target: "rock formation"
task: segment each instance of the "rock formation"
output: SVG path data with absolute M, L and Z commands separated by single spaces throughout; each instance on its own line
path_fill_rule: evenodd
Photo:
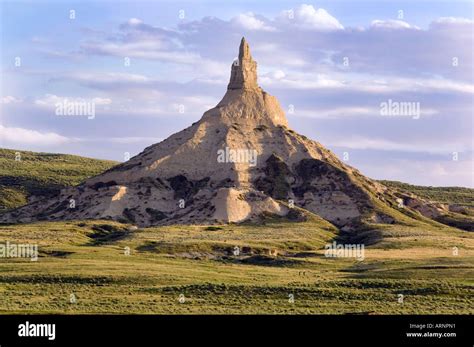
M 35 202 L 0 216 L 0 222 L 26 222 L 39 220 L 88 219 L 110 219 L 129 222 L 142 226 L 176 223 L 207 224 L 251 220 L 258 221 L 262 215 L 271 214 L 296 218 L 292 205 L 316 214 L 341 227 L 351 228 L 364 219 L 391 224 L 399 213 L 392 208 L 397 206 L 396 197 L 386 187 L 367 178 L 351 167 L 346 165 L 322 145 L 291 130 L 277 99 L 261 89 L 257 82 L 257 63 L 253 60 L 248 43 L 242 38 L 238 60 L 231 65 L 231 75 L 226 94 L 217 106 L 207 111 L 198 122 L 157 144 L 152 145 L 131 159 L 75 187 L 65 189 L 55 198 Z

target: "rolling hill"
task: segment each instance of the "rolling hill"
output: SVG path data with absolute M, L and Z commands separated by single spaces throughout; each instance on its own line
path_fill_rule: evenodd
M 79 156 L 64 154 L 40 153 L 8 149 L 0 149 L 0 211 L 19 207 L 26 204 L 33 199 L 54 195 L 58 193 L 62 188 L 76 185 L 88 178 L 99 174 L 117 164 L 118 163 L 112 161 L 87 158 Z

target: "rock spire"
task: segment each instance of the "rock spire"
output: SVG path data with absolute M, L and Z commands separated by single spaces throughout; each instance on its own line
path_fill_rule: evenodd
M 258 89 L 257 78 L 257 63 L 253 59 L 250 52 L 250 48 L 247 42 L 243 36 L 240 44 L 239 51 L 239 55 L 238 59 L 233 62 L 231 70 L 231 76 L 230 81 L 228 86 L 228 90 L 241 89 Z

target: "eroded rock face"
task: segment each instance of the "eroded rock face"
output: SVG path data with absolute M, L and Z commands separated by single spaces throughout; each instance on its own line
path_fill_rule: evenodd
M 280 158 L 273 154 L 266 160 L 266 165 L 264 169 L 265 174 L 260 177 L 254 182 L 257 189 L 276 199 L 288 199 L 291 195 L 290 182 L 294 182 L 295 180 L 291 171 L 285 162 Z
M 232 65 L 230 81 L 225 95 L 218 105 L 205 113 L 199 121 L 159 143 L 150 146 L 130 160 L 86 181 L 78 187 L 64 189 L 54 198 L 35 202 L 0 216 L 1 222 L 28 222 L 37 220 L 90 219 L 106 218 L 134 223 L 141 226 L 177 223 L 204 224 L 252 220 L 263 214 L 288 215 L 291 220 L 298 220 L 288 207 L 288 201 L 292 200 L 296 206 L 317 214 L 337 225 L 344 226 L 358 220 L 377 207 L 371 203 L 370 192 L 387 201 L 392 198 L 385 194 L 386 188 L 361 175 L 358 171 L 346 165 L 320 144 L 289 129 L 287 119 L 276 98 L 263 91 L 257 84 L 257 63 L 253 60 L 248 43 L 243 38 L 240 45 L 238 62 Z M 255 159 L 254 163 L 231 160 L 218 161 L 218 152 L 224 150 L 250 151 Z

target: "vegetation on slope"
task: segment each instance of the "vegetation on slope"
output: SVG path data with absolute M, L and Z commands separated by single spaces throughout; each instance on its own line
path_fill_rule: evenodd
M 117 164 L 116 162 L 105 160 L 94 159 L 71 155 L 62 154 L 40 153 L 25 151 L 21 151 L 6 149 L 0 149 L 0 211 L 21 206 L 27 203 L 29 197 L 34 196 L 46 196 L 57 193 L 62 187 L 77 185 L 87 178 L 98 174 Z
M 401 182 L 381 180 L 379 182 L 391 188 L 395 188 L 404 191 L 413 193 L 419 196 L 436 202 L 448 204 L 455 204 L 474 207 L 474 189 L 462 187 L 439 187 L 423 186 L 413 185 Z
M 449 205 L 449 209 L 442 214 L 432 219 L 435 221 L 453 227 L 467 231 L 474 231 L 474 189 L 459 187 L 433 187 L 417 186 L 395 181 L 379 181 L 389 187 L 404 193 L 412 193 L 422 198 L 428 199 L 433 202 Z M 419 219 L 412 213 L 412 218 Z

